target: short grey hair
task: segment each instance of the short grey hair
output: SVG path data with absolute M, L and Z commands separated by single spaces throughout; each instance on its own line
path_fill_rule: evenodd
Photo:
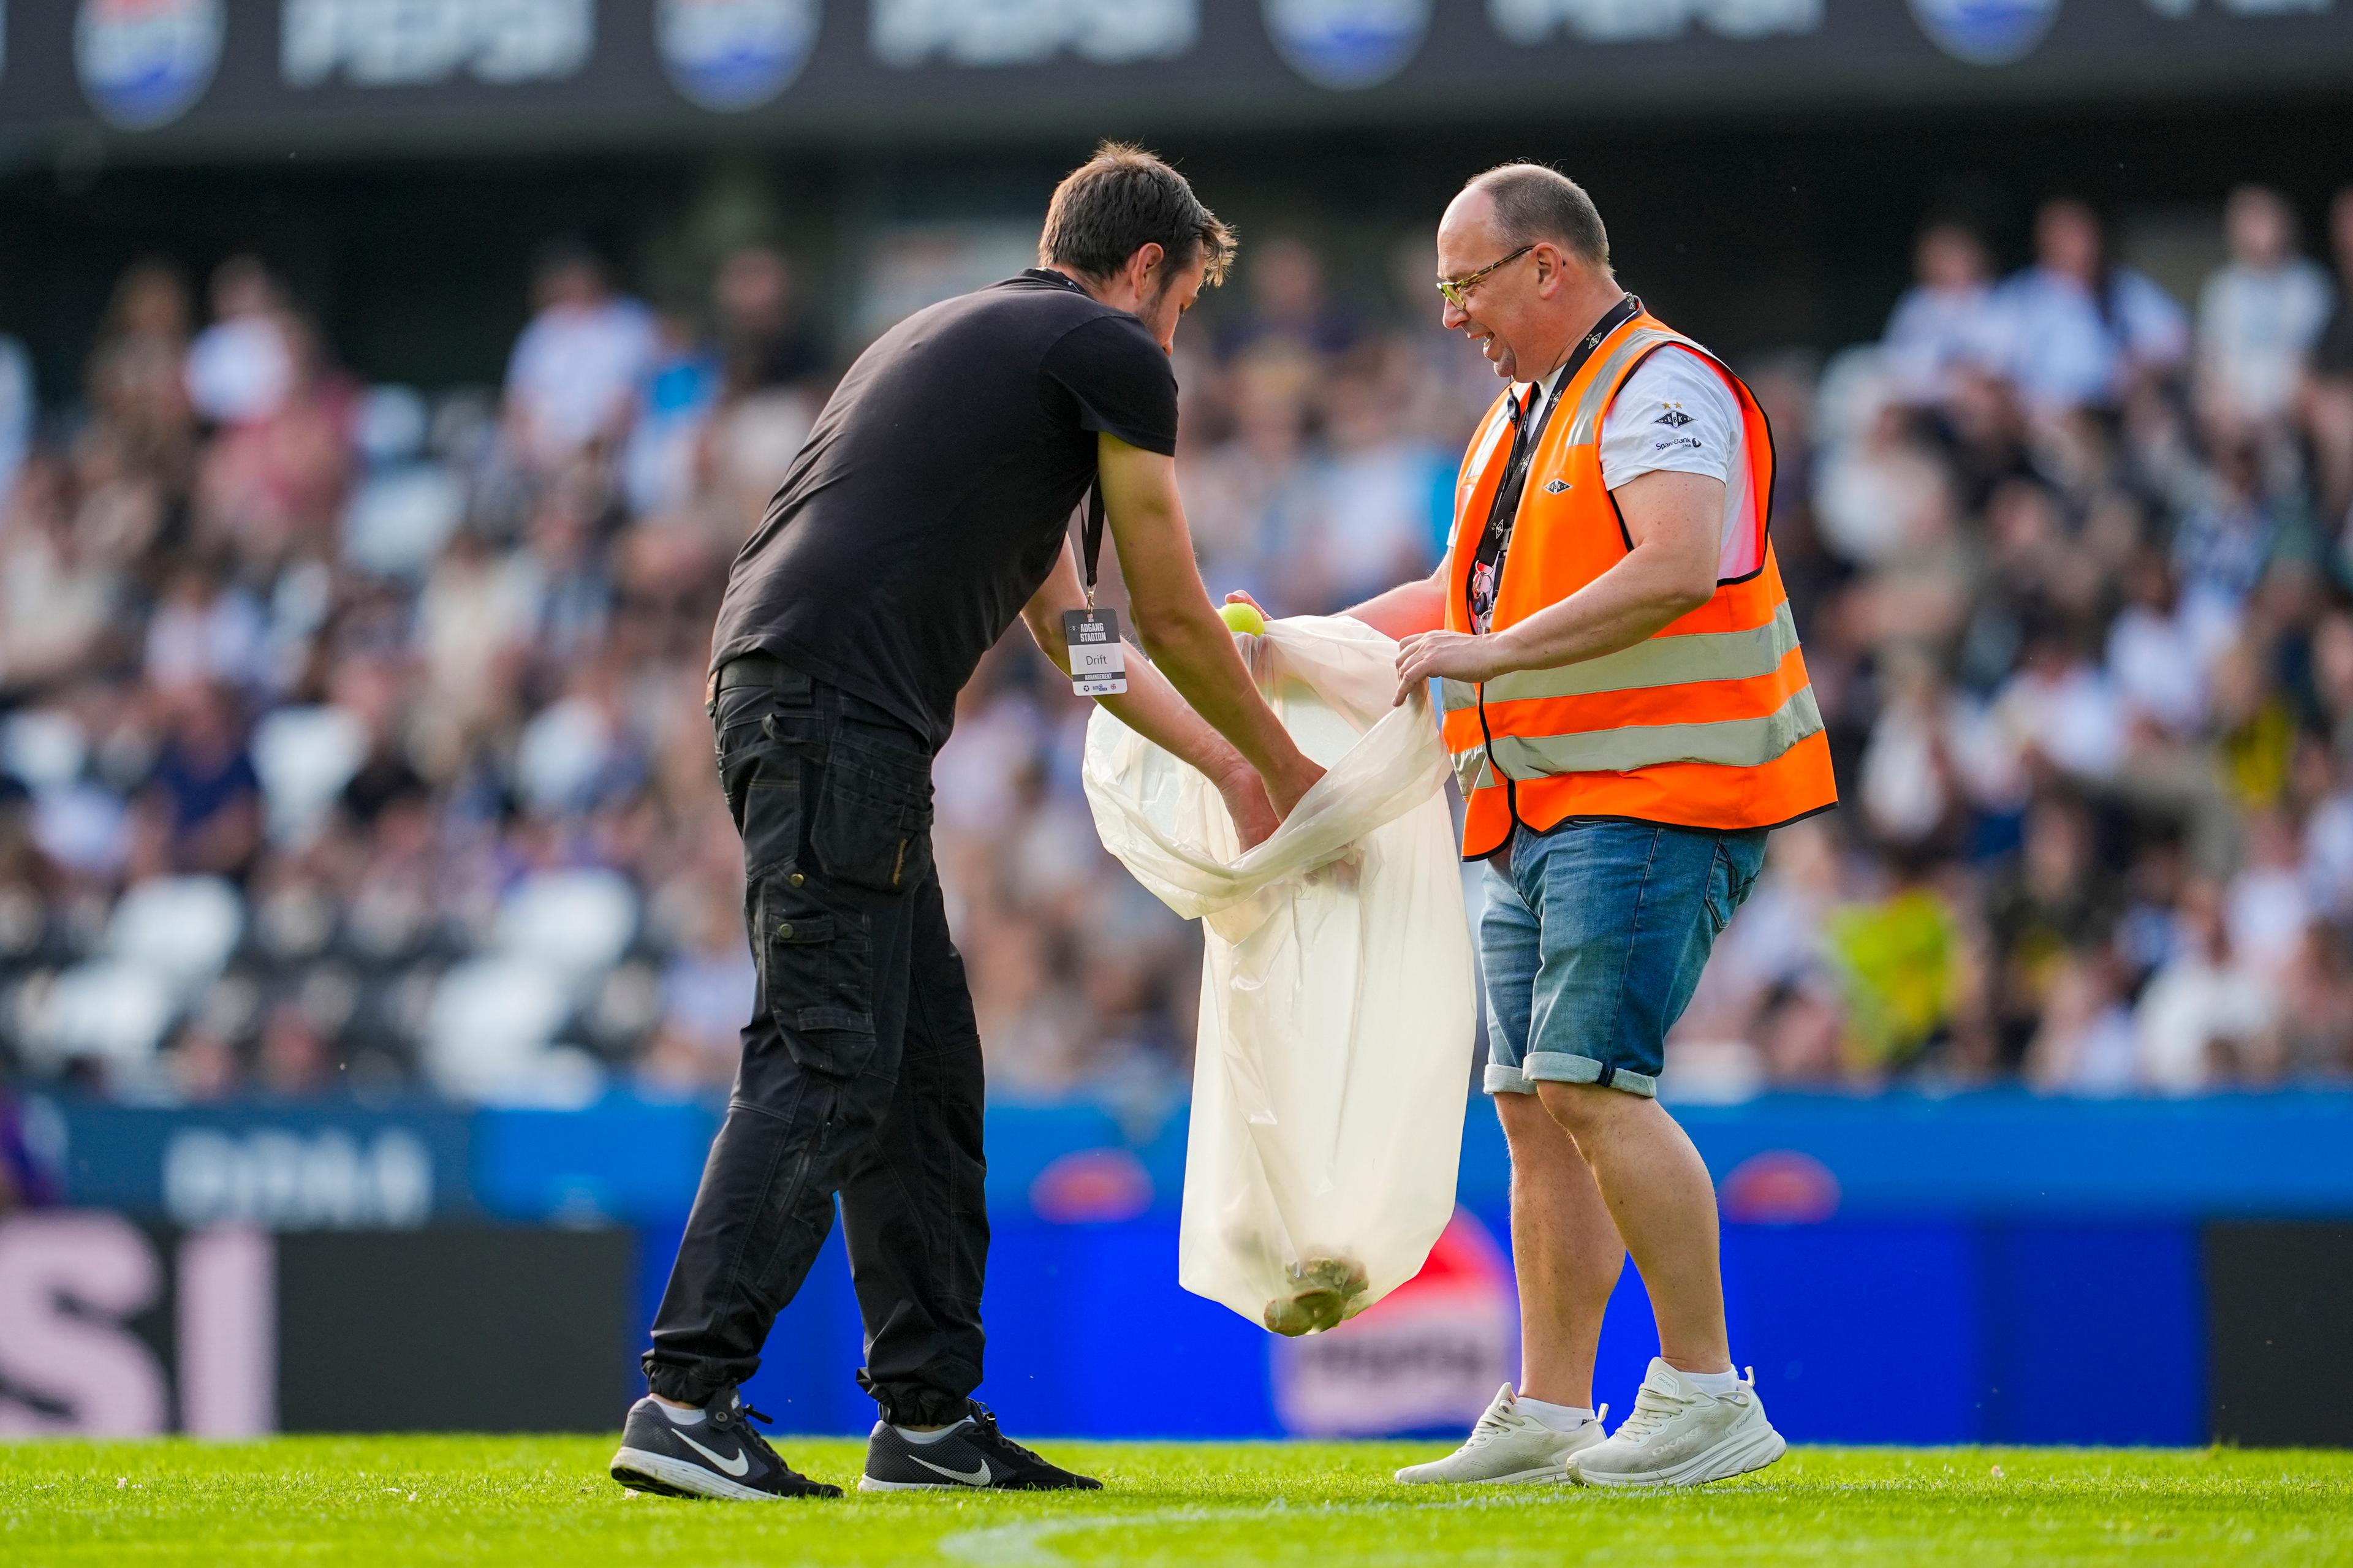
M 1607 272 L 1610 264 L 1609 243 L 1601 217 L 1588 193 L 1574 181 L 1548 166 L 1528 163 L 1513 163 L 1493 167 L 1468 181 L 1465 189 L 1480 189 L 1489 195 L 1504 239 L 1515 247 L 1552 241 L 1597 269 Z

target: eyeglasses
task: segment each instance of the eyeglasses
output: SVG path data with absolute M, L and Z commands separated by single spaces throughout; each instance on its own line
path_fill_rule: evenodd
M 1532 241 L 1486 267 L 1458 278 L 1437 279 L 1435 285 L 1447 303 L 1459 310 L 1467 309 L 1466 301 L 1469 291 L 1489 275 L 1532 251 L 1536 246 Z

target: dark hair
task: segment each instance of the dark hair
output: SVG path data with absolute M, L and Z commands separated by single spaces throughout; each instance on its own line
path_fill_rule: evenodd
M 532 272 L 534 280 L 543 284 L 559 273 L 578 268 L 594 272 L 601 283 L 609 283 L 609 274 L 603 256 L 584 237 L 574 234 L 563 234 L 547 239 L 539 245 L 533 257 Z
M 1050 203 L 1039 244 L 1040 264 L 1062 267 L 1097 280 L 1116 274 L 1145 244 L 1160 244 L 1166 254 L 1164 272 L 1180 269 L 1198 257 L 1206 263 L 1208 283 L 1220 281 L 1237 247 L 1233 232 L 1198 200 L 1187 180 L 1159 158 L 1134 144 L 1104 142 L 1091 160 L 1061 181 Z
M 1588 265 L 1606 271 L 1610 264 L 1608 235 L 1595 205 L 1582 186 L 1551 168 L 1528 162 L 1502 164 L 1475 176 L 1464 187 L 1482 189 L 1490 196 L 1505 241 L 1515 246 L 1549 241 L 1558 243 Z

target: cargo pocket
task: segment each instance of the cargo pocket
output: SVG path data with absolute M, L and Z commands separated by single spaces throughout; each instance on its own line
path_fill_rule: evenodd
M 932 784 L 927 756 L 864 741 L 839 730 L 830 742 L 823 792 L 811 826 L 812 849 L 819 868 L 834 881 L 876 891 L 899 894 L 921 883 L 931 867 Z
M 761 885 L 756 942 L 763 992 L 771 1016 L 796 1063 L 812 1070 L 848 1078 L 861 1069 L 874 1044 L 871 929 L 862 912 L 829 906 L 801 872 L 788 871 L 773 875 Z

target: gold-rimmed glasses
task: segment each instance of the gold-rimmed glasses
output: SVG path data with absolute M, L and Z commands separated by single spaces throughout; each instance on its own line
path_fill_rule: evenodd
M 1446 302 L 1457 310 L 1466 310 L 1468 292 L 1488 276 L 1535 248 L 1535 242 L 1530 242 L 1484 268 L 1457 278 L 1437 279 L 1435 285 Z

